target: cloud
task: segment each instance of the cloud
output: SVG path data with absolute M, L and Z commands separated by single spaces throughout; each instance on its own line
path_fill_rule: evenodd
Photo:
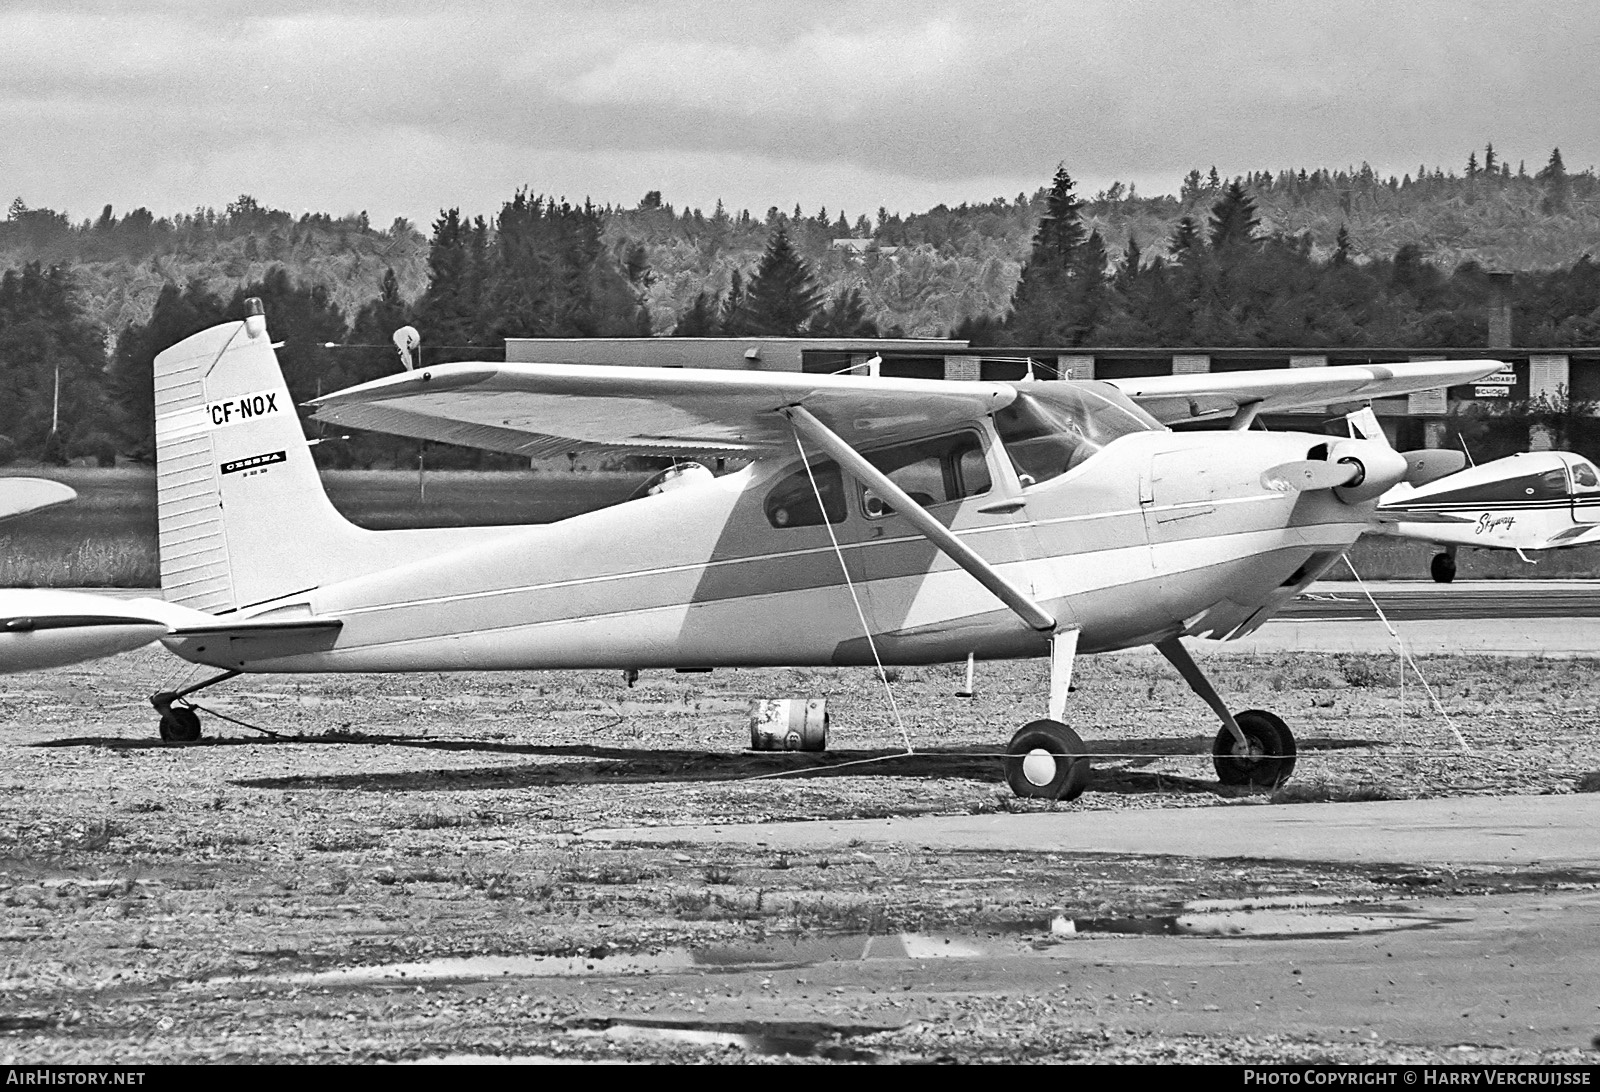
M 163 211 L 224 202 L 240 192 L 325 210 L 364 206 L 421 219 L 443 203 L 489 211 L 510 194 L 503 180 L 629 203 L 650 188 L 708 208 L 720 195 L 731 204 L 916 208 L 1036 189 L 1063 160 L 1089 190 L 1120 177 L 1148 191 L 1173 190 L 1187 169 L 1215 164 L 1227 175 L 1264 167 L 1372 165 L 1399 172 L 1422 162 L 1456 167 L 1489 140 L 1507 157 L 1541 163 L 1556 144 L 1576 169 L 1600 159 L 1600 135 L 1588 118 L 1600 81 L 1591 59 L 1600 49 L 1600 10 L 1576 0 L 1552 0 L 1538 14 L 1487 0 L 1336 1 L 1230 0 L 1202 6 L 1157 0 L 1096 0 L 1063 6 L 1002 0 L 983 4 L 906 0 L 891 6 L 825 0 L 799 8 L 769 0 L 727 6 L 703 2 L 551 4 L 286 0 L 269 6 L 226 0 L 148 5 L 101 0 L 10 5 L 0 46 L 0 116 L 7 130 L 2 176 L 36 204 L 94 209 L 113 196 Z

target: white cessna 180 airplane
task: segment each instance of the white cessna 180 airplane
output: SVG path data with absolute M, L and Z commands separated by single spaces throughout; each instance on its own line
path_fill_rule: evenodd
M 1027 724 L 1011 739 L 1006 779 L 1018 794 L 1070 800 L 1089 778 L 1083 741 L 1062 722 L 1075 655 L 1154 644 L 1222 721 L 1213 755 L 1225 782 L 1275 785 L 1293 770 L 1296 744 L 1287 726 L 1268 711 L 1231 712 L 1182 645 L 1182 637 L 1248 634 L 1336 561 L 1372 524 L 1377 497 L 1400 480 L 1425 481 L 1458 468 L 1447 453 L 1398 453 L 1379 441 L 1245 430 L 1258 413 L 1466 383 L 1501 366 L 1480 360 L 1087 382 L 959 382 L 791 373 L 492 363 L 447 363 L 391 376 L 316 400 L 315 417 L 336 424 L 531 456 L 586 450 L 749 459 L 744 469 L 547 525 L 372 531 L 350 525 L 327 501 L 257 304 L 249 318 L 203 331 L 160 353 L 155 363 L 160 561 L 164 601 L 118 603 L 59 592 L 0 591 L 0 667 L 34 667 L 83 659 L 97 625 L 115 630 L 137 619 L 174 654 L 223 673 L 182 691 L 153 695 L 165 739 L 196 740 L 201 727 L 188 695 L 242 672 L 353 672 L 907 664 L 1049 656 L 1048 717 Z M 1172 433 L 1163 421 L 1229 416 L 1232 431 Z

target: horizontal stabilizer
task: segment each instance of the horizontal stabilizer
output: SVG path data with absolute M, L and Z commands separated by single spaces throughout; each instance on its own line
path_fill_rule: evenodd
M 337 618 L 298 617 L 294 618 L 252 620 L 220 618 L 208 623 L 174 626 L 167 635 L 176 638 L 201 637 L 247 638 L 254 637 L 287 637 L 305 634 L 335 633 L 342 628 L 343 622 Z
M 51 668 L 91 660 L 136 649 L 157 640 L 203 640 L 222 647 L 232 640 L 248 639 L 324 643 L 335 637 L 342 626 L 341 620 L 303 614 L 287 617 L 248 618 L 220 617 L 152 598 L 123 599 L 112 595 L 39 589 L 0 589 L 0 674 Z

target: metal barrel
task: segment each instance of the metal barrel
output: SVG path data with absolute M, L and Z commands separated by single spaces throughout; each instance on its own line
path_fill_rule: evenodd
M 761 751 L 821 751 L 826 749 L 828 720 L 825 698 L 807 699 L 762 699 L 751 703 L 751 749 Z

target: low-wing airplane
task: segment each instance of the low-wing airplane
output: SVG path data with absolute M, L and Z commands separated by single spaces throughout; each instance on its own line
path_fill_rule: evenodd
M 1374 532 L 1444 546 L 1431 560 L 1430 571 L 1435 582 L 1449 583 L 1456 577 L 1458 549 L 1466 548 L 1514 550 L 1527 561 L 1526 552 L 1600 543 L 1600 473 L 1588 459 L 1567 451 L 1524 452 L 1466 468 L 1425 483 L 1399 482 L 1378 499 Z M 1380 441 L 1384 436 L 1369 408 L 1348 416 L 1351 435 Z
M 1570 452 L 1548 451 L 1517 454 L 1462 470 L 1443 479 L 1415 487 L 1398 485 L 1382 497 L 1377 509 L 1377 532 L 1441 545 L 1445 548 L 1432 558 L 1430 569 L 1434 581 L 1448 584 L 1456 575 L 1459 548 L 1515 549 L 1527 561 L 1526 552 L 1600 543 L 1600 477 L 1591 461 Z
M 1336 561 L 1371 524 L 1377 497 L 1398 481 L 1432 475 L 1432 464 L 1369 440 L 1246 430 L 1256 413 L 1466 383 L 1501 366 L 1483 360 L 1091 382 L 962 382 L 765 372 L 466 362 L 417 368 L 314 401 L 318 421 L 531 456 L 581 451 L 738 458 L 748 466 L 543 526 L 367 531 L 346 522 L 327 501 L 257 304 L 249 317 L 198 333 L 158 355 L 155 370 L 162 613 L 149 615 L 171 653 L 222 672 L 186 690 L 153 695 L 164 739 L 196 740 L 201 724 L 187 697 L 239 673 L 908 664 L 1049 656 L 1048 716 L 1023 725 L 1008 744 L 1007 781 L 1022 796 L 1073 799 L 1090 775 L 1084 743 L 1063 719 L 1075 656 L 1153 643 L 1223 722 L 1212 751 L 1221 780 L 1266 786 L 1285 780 L 1296 762 L 1293 733 L 1269 711 L 1231 712 L 1181 643 L 1184 636 L 1233 637 L 1252 631 Z M 0 592 L 0 665 L 26 661 L 29 644 L 53 637 L 58 654 L 71 652 L 71 615 Z M 1223 415 L 1236 427 L 1226 432 L 1172 433 L 1162 422 Z

